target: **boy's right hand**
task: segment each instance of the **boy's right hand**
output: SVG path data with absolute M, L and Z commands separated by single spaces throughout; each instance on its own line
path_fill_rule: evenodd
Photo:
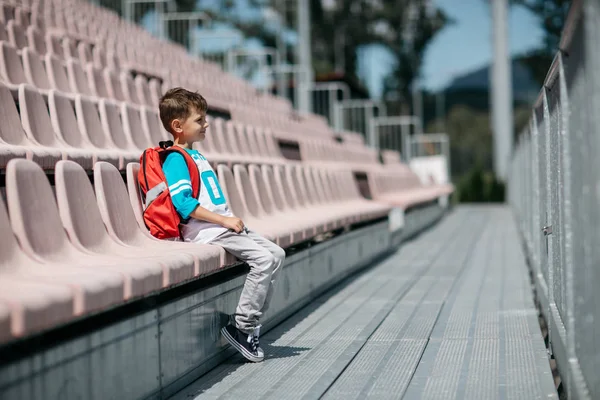
M 235 231 L 236 233 L 240 233 L 245 230 L 245 226 L 243 222 L 240 218 L 234 217 L 225 217 L 222 226 L 226 228 Z

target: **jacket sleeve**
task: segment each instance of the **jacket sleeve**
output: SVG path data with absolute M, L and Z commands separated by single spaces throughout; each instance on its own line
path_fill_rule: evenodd
M 192 189 L 190 176 L 186 162 L 181 154 L 173 152 L 168 155 L 165 160 L 162 167 L 166 180 L 172 201 L 175 208 L 182 219 L 188 219 L 191 213 L 196 209 L 199 204 L 198 200 L 192 196 Z

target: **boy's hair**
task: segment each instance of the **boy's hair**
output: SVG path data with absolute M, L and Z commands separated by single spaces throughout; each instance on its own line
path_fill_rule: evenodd
M 161 122 L 167 131 L 172 133 L 170 125 L 174 119 L 185 119 L 190 116 L 194 108 L 200 113 L 206 113 L 208 107 L 205 98 L 197 92 L 192 92 L 180 87 L 169 89 L 162 97 L 159 103 L 159 110 Z

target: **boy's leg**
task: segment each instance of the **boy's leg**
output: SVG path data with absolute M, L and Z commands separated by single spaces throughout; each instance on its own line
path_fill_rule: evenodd
M 279 275 L 286 256 L 285 251 L 281 247 L 253 231 L 249 230 L 248 235 L 257 243 L 271 252 L 275 258 L 276 261 L 275 266 L 272 272 L 269 288 L 261 312 L 263 314 L 269 309 L 271 298 L 273 294 L 275 283 Z
M 266 248 L 257 243 L 249 234 L 243 233 L 239 234 L 232 232 L 226 232 L 213 240 L 212 239 L 211 244 L 219 245 L 242 261 L 247 262 L 250 267 L 250 271 L 247 276 L 235 314 L 235 324 L 238 329 L 248 334 L 252 333 L 257 326 L 262 313 L 263 306 L 267 297 L 273 271 L 279 263 L 276 257 Z

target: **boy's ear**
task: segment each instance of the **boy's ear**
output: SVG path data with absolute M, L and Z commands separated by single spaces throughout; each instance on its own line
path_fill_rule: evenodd
M 173 133 L 174 132 L 181 133 L 182 131 L 182 125 L 180 120 L 178 119 L 173 119 L 171 122 L 170 126 Z

